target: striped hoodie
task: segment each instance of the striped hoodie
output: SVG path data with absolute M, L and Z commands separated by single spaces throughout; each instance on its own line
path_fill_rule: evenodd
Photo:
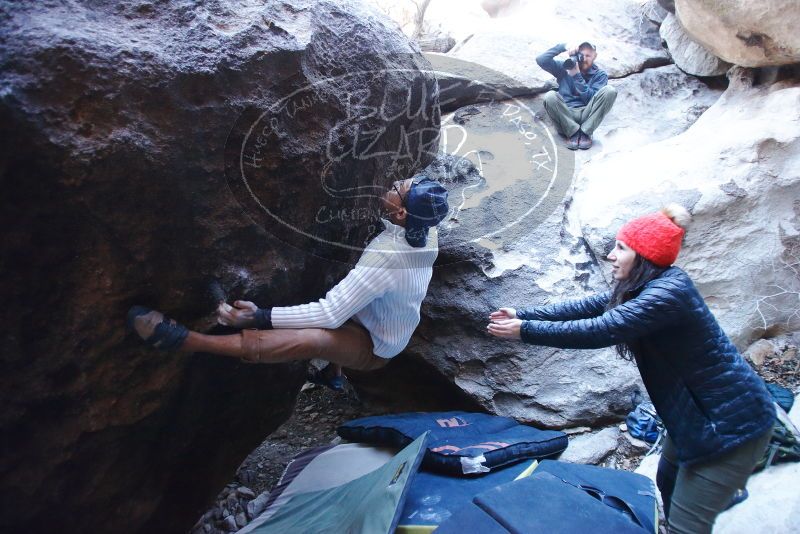
M 385 230 L 375 237 L 365 249 L 354 269 L 319 301 L 291 307 L 273 307 L 271 314 L 272 327 L 277 328 L 319 328 L 336 329 L 351 318 L 368 330 L 372 338 L 375 355 L 388 358 L 396 356 L 405 348 L 420 320 L 420 308 L 432 276 L 432 267 L 438 253 L 438 243 L 436 227 L 430 229 L 426 246 L 419 248 L 412 247 L 405 241 L 405 229 L 382 218 Z

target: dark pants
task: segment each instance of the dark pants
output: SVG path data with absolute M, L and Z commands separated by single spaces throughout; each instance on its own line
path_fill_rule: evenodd
M 661 493 L 670 534 L 698 534 L 711 533 L 715 519 L 730 503 L 736 491 L 745 487 L 746 481 L 766 449 L 772 432 L 770 431 L 760 438 L 747 442 L 728 452 L 710 461 L 695 465 L 679 467 L 675 447 L 672 441 L 666 437 L 657 473 L 657 484 Z

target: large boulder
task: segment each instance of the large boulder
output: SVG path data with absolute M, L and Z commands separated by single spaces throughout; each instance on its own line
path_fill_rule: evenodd
M 520 2 L 500 11 L 496 17 L 485 22 L 472 36 L 455 46 L 448 54 L 462 60 L 480 64 L 506 75 L 535 91 L 544 91 L 554 83 L 553 77 L 538 66 L 535 60 L 538 55 L 558 43 L 578 44 L 583 41 L 593 42 L 598 48 L 597 63 L 608 72 L 609 78 L 622 77 L 646 68 L 669 63 L 668 53 L 662 48 L 657 25 L 648 19 L 640 2 L 629 0 L 617 0 L 599 3 L 591 0 L 580 0 L 569 2 L 549 0 Z
M 675 0 L 675 13 L 688 34 L 715 55 L 730 63 L 746 67 L 775 66 L 800 62 L 800 33 L 797 28 L 800 17 L 800 3 L 794 0 Z
M 671 56 L 676 65 L 685 72 L 697 76 L 716 76 L 724 74 L 732 65 L 718 58 L 701 45 L 695 41 L 686 33 L 677 17 L 669 13 L 660 25 L 660 34 L 666 43 Z
M 695 215 L 677 264 L 687 271 L 728 334 L 741 350 L 754 338 L 794 328 L 798 317 L 797 296 L 800 290 L 796 267 L 800 252 L 800 159 L 800 82 L 788 79 L 771 85 L 753 85 L 752 72 L 739 68 L 730 70 L 731 84 L 721 98 L 682 134 L 626 152 L 607 153 L 591 160 L 580 172 L 571 211 L 578 220 L 588 244 L 598 258 L 609 250 L 619 226 L 630 218 L 656 210 L 669 202 L 679 202 Z
M 81 1 L 17 3 L 0 6 L 0 110 L 3 242 L 0 257 L 3 335 L 0 432 L 3 436 L 0 529 L 10 532 L 186 532 L 250 451 L 289 416 L 306 371 L 303 365 L 244 365 L 237 360 L 207 355 L 176 356 L 158 353 L 125 336 L 124 316 L 130 304 L 141 303 L 160 308 L 194 328 L 209 330 L 215 303 L 206 288 L 215 279 L 229 299 L 250 298 L 261 305 L 290 304 L 322 296 L 359 254 L 377 205 L 374 192 L 430 162 L 426 146 L 439 135 L 435 79 L 419 73 L 423 62 L 400 31 L 387 25 L 384 16 L 359 2 L 292 0 L 256 5 Z
M 657 0 L 648 0 L 643 6 L 644 13 L 647 18 L 656 24 L 660 25 L 670 12 L 665 9 Z

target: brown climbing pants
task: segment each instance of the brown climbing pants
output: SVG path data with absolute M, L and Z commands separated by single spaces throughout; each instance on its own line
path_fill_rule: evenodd
M 322 359 L 351 369 L 367 371 L 376 370 L 386 365 L 390 359 L 379 357 L 373 353 L 373 344 L 369 332 L 361 325 L 350 320 L 337 329 L 321 329 L 317 328 L 297 329 L 242 330 L 242 346 L 244 353 L 243 359 L 256 363 L 279 363 L 297 360 Z

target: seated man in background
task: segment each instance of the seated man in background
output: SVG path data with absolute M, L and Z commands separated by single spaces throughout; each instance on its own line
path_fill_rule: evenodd
M 128 313 L 128 324 L 148 345 L 165 350 L 213 353 L 259 363 L 276 363 L 297 360 L 322 359 L 333 363 L 325 370 L 328 381 L 341 375 L 341 366 L 361 370 L 373 370 L 382 367 L 405 348 L 420 319 L 420 308 L 432 276 L 432 267 L 438 253 L 436 225 L 448 214 L 447 190 L 437 182 L 421 174 L 414 178 L 395 182 L 381 199 L 388 220 L 382 219 L 385 229 L 368 244 L 354 269 L 319 301 L 288 307 L 260 308 L 248 301 L 235 301 L 232 306 L 222 302 L 217 310 L 219 323 L 244 330 L 232 335 L 208 335 L 191 331 L 157 311 L 134 305 Z
M 611 108 L 616 98 L 616 90 L 608 84 L 608 78 L 606 72 L 593 64 L 597 56 L 596 47 L 587 41 L 568 51 L 564 44 L 557 45 L 536 58 L 537 65 L 556 77 L 559 86 L 557 91 L 548 91 L 544 97 L 544 108 L 560 133 L 567 138 L 566 145 L 570 150 L 589 149 L 592 145 L 592 135 Z M 566 51 L 570 57 L 563 61 L 557 61 L 553 58 Z

